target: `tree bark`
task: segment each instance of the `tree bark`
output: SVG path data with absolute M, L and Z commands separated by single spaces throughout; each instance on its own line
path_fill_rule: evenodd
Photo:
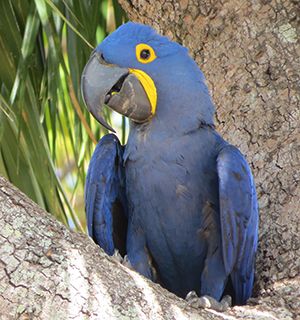
M 217 111 L 216 118 L 217 128 L 229 142 L 239 147 L 246 156 L 254 173 L 258 193 L 260 212 L 260 240 L 257 261 L 256 286 L 255 295 L 265 294 L 276 281 L 299 277 L 300 269 L 300 124 L 300 0 L 253 0 L 249 1 L 231 0 L 169 0 L 157 1 L 135 0 L 119 0 L 131 20 L 151 25 L 164 34 L 186 46 L 205 74 Z
M 122 265 L 113 258 L 108 256 L 90 239 L 85 235 L 69 231 L 49 214 L 45 212 L 3 178 L 0 178 L 0 320 L 13 319 L 150 319 L 156 320 L 181 319 L 201 320 L 210 319 L 293 319 L 294 305 L 284 305 L 297 297 L 292 295 L 298 290 L 298 299 L 300 295 L 299 284 L 296 279 L 277 283 L 272 293 L 283 303 L 274 307 L 270 298 L 260 299 L 260 305 L 243 307 L 236 307 L 223 314 L 207 310 L 197 310 L 188 306 L 186 302 Z

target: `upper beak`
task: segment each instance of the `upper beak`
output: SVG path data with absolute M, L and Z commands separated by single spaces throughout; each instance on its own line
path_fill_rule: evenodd
M 115 65 L 107 64 L 96 51 L 94 52 L 85 67 L 82 74 L 81 81 L 81 87 L 83 98 L 88 109 L 101 124 L 109 130 L 114 131 L 112 127 L 107 124 L 102 115 L 102 109 L 105 103 L 112 109 L 136 122 L 143 122 L 149 119 L 153 112 L 153 108 L 144 87 L 132 69 L 121 68 Z

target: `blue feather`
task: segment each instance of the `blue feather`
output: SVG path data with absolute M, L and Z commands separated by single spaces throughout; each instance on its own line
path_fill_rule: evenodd
M 237 304 L 244 304 L 251 295 L 252 291 L 254 276 L 254 265 L 257 246 L 258 220 L 258 209 L 254 184 L 251 172 L 246 161 L 239 151 L 235 147 L 228 145 L 223 148 L 218 155 L 217 164 L 219 182 L 220 214 L 222 237 L 223 256 L 226 273 L 231 275 Z
M 205 81 L 204 75 L 190 56 L 185 48 L 159 35 L 150 27 L 128 22 L 106 38 L 96 49 L 103 54 L 107 62 L 121 67 L 139 69 L 145 72 L 154 82 L 158 94 L 156 113 L 150 120 L 142 124 L 131 122 L 130 133 L 124 152 L 115 136 L 109 135 L 103 138 L 97 146 L 90 165 L 86 185 L 86 209 L 89 233 L 101 247 L 111 254 L 116 246 L 114 240 L 117 233 L 126 232 L 126 252 L 130 262 L 135 269 L 145 276 L 160 283 L 169 290 L 182 297 L 193 289 L 200 295 L 209 295 L 219 301 L 232 283 L 232 294 L 237 304 L 243 304 L 251 295 L 254 277 L 255 254 L 257 249 L 258 217 L 257 202 L 252 174 L 246 160 L 236 148 L 230 145 L 215 131 L 213 123 L 214 109 Z M 145 43 L 151 46 L 158 57 L 150 63 L 143 64 L 136 59 L 135 46 L 140 43 Z M 124 216 L 128 221 L 128 228 L 115 228 L 114 221 L 124 221 Z M 123 211 L 117 215 L 114 214 L 114 205 L 118 200 L 123 204 Z
M 115 135 L 111 134 L 103 137 L 97 145 L 89 165 L 85 187 L 85 199 L 88 233 L 109 255 L 113 254 L 115 249 L 119 249 L 114 241 L 114 237 L 120 237 L 120 235 L 115 234 L 114 225 L 122 235 L 127 228 L 126 215 L 126 208 L 124 184 L 124 179 L 122 171 L 122 155 L 123 151 L 118 139 Z M 122 211 L 118 213 L 114 212 L 116 202 L 121 203 L 117 210 Z M 114 215 L 121 221 L 123 225 L 117 225 L 118 221 L 114 221 Z M 125 239 L 119 239 L 124 242 L 118 245 L 125 247 Z

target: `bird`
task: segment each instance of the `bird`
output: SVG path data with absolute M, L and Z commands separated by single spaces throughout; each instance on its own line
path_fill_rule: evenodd
M 247 161 L 238 148 L 225 141 L 215 128 L 214 121 L 215 108 L 202 72 L 185 47 L 158 33 L 151 26 L 129 22 L 122 25 L 103 40 L 94 50 L 82 73 L 81 84 L 82 96 L 89 111 L 99 122 L 111 132 L 102 137 L 98 143 L 90 161 L 85 184 L 85 206 L 89 236 L 109 255 L 113 255 L 117 250 L 129 263 L 134 270 L 182 298 L 189 297 L 196 298 L 207 297 L 219 304 L 228 293 L 236 305 L 243 305 L 252 296 L 258 238 L 258 203 L 253 175 Z M 105 106 L 129 118 L 130 127 L 127 145 L 122 145 L 111 126 L 104 120 L 103 110 Z

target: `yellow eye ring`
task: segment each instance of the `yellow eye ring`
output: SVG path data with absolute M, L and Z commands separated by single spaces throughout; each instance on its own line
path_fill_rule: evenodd
M 138 61 L 144 64 L 150 63 L 151 62 L 157 58 L 157 57 L 153 48 L 147 44 L 141 43 L 136 46 L 136 57 Z

